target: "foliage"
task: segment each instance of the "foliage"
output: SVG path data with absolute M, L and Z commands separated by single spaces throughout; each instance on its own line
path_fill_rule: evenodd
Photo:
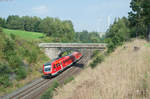
M 37 32 L 41 31 L 39 29 L 39 25 L 41 22 L 41 18 L 34 16 L 35 17 L 24 16 L 20 18 L 22 20 L 24 25 L 24 30 L 26 31 Z
M 41 32 L 48 36 L 50 36 L 54 38 L 54 42 L 73 42 L 74 40 L 74 36 L 75 34 L 72 22 L 69 20 L 63 20 L 63 21 L 57 18 L 45 17 L 47 18 L 42 19 L 38 17 L 33 16 L 35 17 L 24 16 L 20 17 L 17 15 L 9 15 L 6 20 L 2 18 L 0 18 L 0 26 L 4 27 L 5 28 L 11 29 L 22 30 L 33 32 Z M 24 34 L 18 33 L 21 35 L 22 35 Z M 23 35 L 25 36 L 25 34 Z
M 100 38 L 99 34 L 96 32 L 89 32 L 85 30 L 81 32 L 77 32 L 75 33 L 73 25 L 71 21 L 69 20 L 61 20 L 58 18 L 47 17 L 43 19 L 33 16 L 35 17 L 23 16 L 21 17 L 17 15 L 9 15 L 6 19 L 0 18 L 0 26 L 4 27 L 2 28 L 8 28 L 3 30 L 5 31 L 3 32 L 10 34 L 15 33 L 13 34 L 18 35 L 23 38 L 28 39 L 38 39 L 43 38 L 44 41 L 49 42 L 73 42 L 90 43 L 97 43 L 102 41 Z M 14 30 L 7 30 L 9 29 L 16 29 Z M 31 32 L 24 32 L 26 31 L 30 31 Z M 46 36 L 50 38 L 48 38 L 44 37 Z M 21 31 L 21 30 L 25 30 L 25 31 Z M 16 31 L 17 30 L 19 31 Z M 39 33 L 40 32 L 42 33 Z
M 0 63 L 0 76 L 1 74 L 0 79 L 0 85 L 4 87 L 4 88 L 8 87 L 12 85 L 12 83 L 9 79 L 9 74 L 12 72 L 10 66 L 5 63 Z
M 9 65 L 10 65 L 14 68 L 16 68 L 22 64 L 22 62 L 20 58 L 17 54 L 16 50 L 15 49 L 15 44 L 13 40 L 8 39 L 4 40 L 6 41 L 6 43 L 3 49 L 5 50 L 3 50 L 4 56 L 4 58 L 8 61 Z
M 35 63 L 37 60 L 38 54 L 38 50 L 35 49 L 29 50 L 27 50 L 27 48 L 25 53 L 27 54 L 24 54 L 28 57 L 27 60 L 30 64 L 33 63 Z
M 114 22 L 109 28 L 106 33 L 105 37 L 105 41 L 108 45 L 107 44 L 108 49 L 108 53 L 113 52 L 111 51 L 115 51 L 114 50 L 117 46 L 122 45 L 122 43 L 130 39 L 130 35 L 129 22 L 127 18 L 123 17 L 122 19 L 118 18 L 120 19 L 114 21 Z
M 75 42 L 84 43 L 97 43 L 101 42 L 101 39 L 98 33 L 96 32 L 89 32 L 85 30 L 81 32 L 77 32 L 75 35 Z
M 22 26 L 24 26 L 23 23 L 23 22 L 20 17 L 16 15 L 11 15 L 13 16 L 8 16 L 7 20 L 6 21 L 6 27 L 10 29 L 22 29 L 22 31 L 24 27 Z
M 73 79 L 74 81 L 74 77 L 72 76 L 64 80 L 64 84 L 66 84 L 72 81 Z
M 94 50 L 93 55 L 92 53 L 92 58 L 94 58 L 99 54 L 99 50 Z
M 26 68 L 22 66 L 18 67 L 20 68 L 16 68 L 15 72 L 17 76 L 16 79 L 19 80 L 26 78 L 27 74 Z
M 100 63 L 104 61 L 104 55 L 102 54 L 100 55 L 99 55 L 90 63 L 90 67 L 93 68 L 94 68 Z
M 74 35 L 74 31 L 73 26 L 71 21 L 62 21 L 57 18 L 52 18 L 48 17 L 44 19 L 43 20 L 40 24 L 39 27 L 41 31 L 42 32 L 46 33 L 47 36 L 51 36 L 55 38 L 55 42 L 62 42 L 73 41 Z
M 138 36 L 142 35 L 146 37 L 147 36 L 148 28 L 150 28 L 149 26 L 150 24 L 150 1 L 148 0 L 132 0 L 130 4 L 130 6 L 132 10 L 132 11 L 129 12 L 129 19 L 131 28 L 133 32 L 132 33 L 132 37 Z
M 5 27 L 6 22 L 5 19 L 1 18 L 0 19 L 0 27 Z
M 41 99 L 52 99 L 53 95 L 53 93 L 56 87 L 57 88 L 59 85 L 60 84 L 56 81 L 54 81 L 51 87 L 45 92 L 44 93 L 41 97 Z
M 2 74 L 4 75 L 0 76 L 0 85 L 4 88 L 10 87 L 12 84 L 12 83 L 9 79 L 9 75 L 5 74 L 6 75 Z
M 10 36 L 9 36 L 4 33 L 3 32 L 1 28 L 0 27 L 0 91 L 4 91 L 2 89 L 6 89 L 12 85 L 12 81 L 16 79 L 17 80 L 21 80 L 27 77 L 28 73 L 29 70 L 33 69 L 32 66 L 39 61 L 46 59 L 46 56 L 44 56 L 44 53 L 39 50 L 41 49 L 37 47 L 35 42 L 27 41 L 23 39 L 18 37 L 12 33 Z M 13 73 L 15 75 L 11 81 L 12 76 Z

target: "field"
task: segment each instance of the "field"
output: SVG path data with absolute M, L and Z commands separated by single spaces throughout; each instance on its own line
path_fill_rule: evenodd
M 134 41 L 126 43 L 126 44 L 116 49 L 110 56 L 106 57 L 104 62 L 100 64 L 94 69 L 88 68 L 86 69 L 71 82 L 60 88 L 57 88 L 55 94 L 54 99 L 105 99 L 150 99 L 150 70 L 150 44 L 143 40 L 134 40 Z
M 31 32 L 20 30 L 15 30 L 7 29 L 3 29 L 3 32 L 9 35 L 13 34 L 19 36 L 24 39 L 29 40 L 38 40 L 46 36 L 42 33 L 35 32 Z

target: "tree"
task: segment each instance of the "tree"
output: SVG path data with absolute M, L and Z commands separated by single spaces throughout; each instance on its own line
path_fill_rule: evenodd
M 70 21 L 66 21 L 68 20 L 62 22 L 62 24 L 63 28 L 62 26 L 62 33 L 60 33 L 64 36 L 64 40 L 63 38 L 62 42 L 73 42 L 74 40 L 75 33 L 72 22 Z
M 43 19 L 39 25 L 39 29 L 41 33 L 42 32 L 46 34 L 47 36 L 51 36 L 53 37 L 55 42 L 70 42 L 74 41 L 74 34 L 75 34 L 72 22 L 67 20 L 63 21 L 61 21 L 61 20 L 57 18 L 52 18 L 48 17 L 44 19 Z
M 6 21 L 6 27 L 12 29 L 19 29 L 23 30 L 24 29 L 23 24 L 23 22 L 19 16 L 15 15 L 11 15 L 10 17 L 9 15 Z
M 110 26 L 106 33 L 106 38 L 111 38 L 117 36 L 121 39 L 121 42 L 127 41 L 129 39 L 130 35 L 129 36 L 130 30 L 128 26 L 129 23 L 127 18 L 123 17 L 122 19 L 118 18 L 118 20 L 117 20 L 113 23 L 114 24 Z
M 98 33 L 96 32 L 92 32 L 90 33 L 89 34 L 89 39 L 90 41 L 88 42 L 92 43 L 96 43 L 100 42 L 101 39 Z
M 84 43 L 97 43 L 101 42 L 101 39 L 98 33 L 99 32 L 89 32 L 86 30 L 81 31 L 83 32 L 76 32 L 75 35 L 75 42 L 77 42 L 81 43 L 79 42 Z
M 33 31 L 36 32 L 40 32 L 39 26 L 42 20 L 41 19 L 41 18 L 35 16 L 31 19 L 33 19 L 33 27 L 34 27 Z
M 148 30 L 150 27 L 150 1 L 148 0 L 132 0 L 130 4 L 130 6 L 132 10 L 133 11 L 129 12 L 129 19 L 131 23 L 132 28 L 134 28 L 135 32 L 137 35 L 138 36 L 142 35 L 146 37 L 148 32 Z
M 43 20 L 39 25 L 40 32 L 46 33 L 47 36 L 51 36 L 55 31 L 56 26 L 55 28 L 54 26 L 53 22 L 54 24 L 54 19 L 49 17 L 47 17 L 44 19 Z
M 16 15 L 12 15 L 8 16 L 8 17 L 6 21 L 6 28 L 13 29 L 18 29 L 28 31 L 36 32 L 40 32 L 44 33 L 48 36 L 50 37 L 50 36 L 54 39 L 51 41 L 56 42 L 73 42 L 74 40 L 75 33 L 73 25 L 71 21 L 69 20 L 63 20 L 63 21 L 58 18 L 55 18 L 47 17 L 43 19 L 40 18 L 35 16 L 33 17 L 26 16 L 20 17 Z M 1 18 L 0 19 L 0 26 L 4 24 L 5 22 L 5 20 Z
M 0 17 L 0 27 L 5 27 L 6 22 L 5 19 Z
M 119 19 L 114 21 L 114 22 L 109 28 L 106 33 L 105 38 L 105 42 L 108 43 L 108 52 L 110 52 L 114 51 L 114 50 L 117 46 L 122 45 L 122 43 L 128 40 L 129 40 L 130 36 L 130 34 L 129 36 L 130 30 L 128 24 L 129 26 L 129 22 L 127 18 L 124 17 L 120 19 L 119 17 Z
M 42 20 L 38 17 L 34 17 L 24 16 L 20 19 L 23 21 L 24 29 L 26 31 L 39 32 L 40 30 L 39 29 L 39 25 L 41 21 Z
M 89 43 L 89 38 L 88 31 L 84 30 L 80 33 L 79 38 L 83 43 Z

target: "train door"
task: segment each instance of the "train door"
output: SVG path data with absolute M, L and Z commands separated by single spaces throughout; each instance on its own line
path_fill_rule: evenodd
M 71 55 L 70 58 L 72 63 L 76 61 L 74 60 L 76 59 L 74 55 Z
M 57 72 L 57 68 L 56 64 L 53 64 L 53 73 L 56 73 Z
M 57 71 L 60 71 L 61 69 L 61 65 L 59 61 L 57 64 L 56 62 Z
M 63 70 L 63 66 L 62 62 L 60 62 L 61 70 Z

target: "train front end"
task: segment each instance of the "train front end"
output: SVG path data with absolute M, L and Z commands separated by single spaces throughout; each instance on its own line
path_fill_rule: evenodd
M 43 71 L 44 77 L 51 77 L 51 72 L 52 70 L 51 63 L 49 62 L 45 64 L 43 64 Z

